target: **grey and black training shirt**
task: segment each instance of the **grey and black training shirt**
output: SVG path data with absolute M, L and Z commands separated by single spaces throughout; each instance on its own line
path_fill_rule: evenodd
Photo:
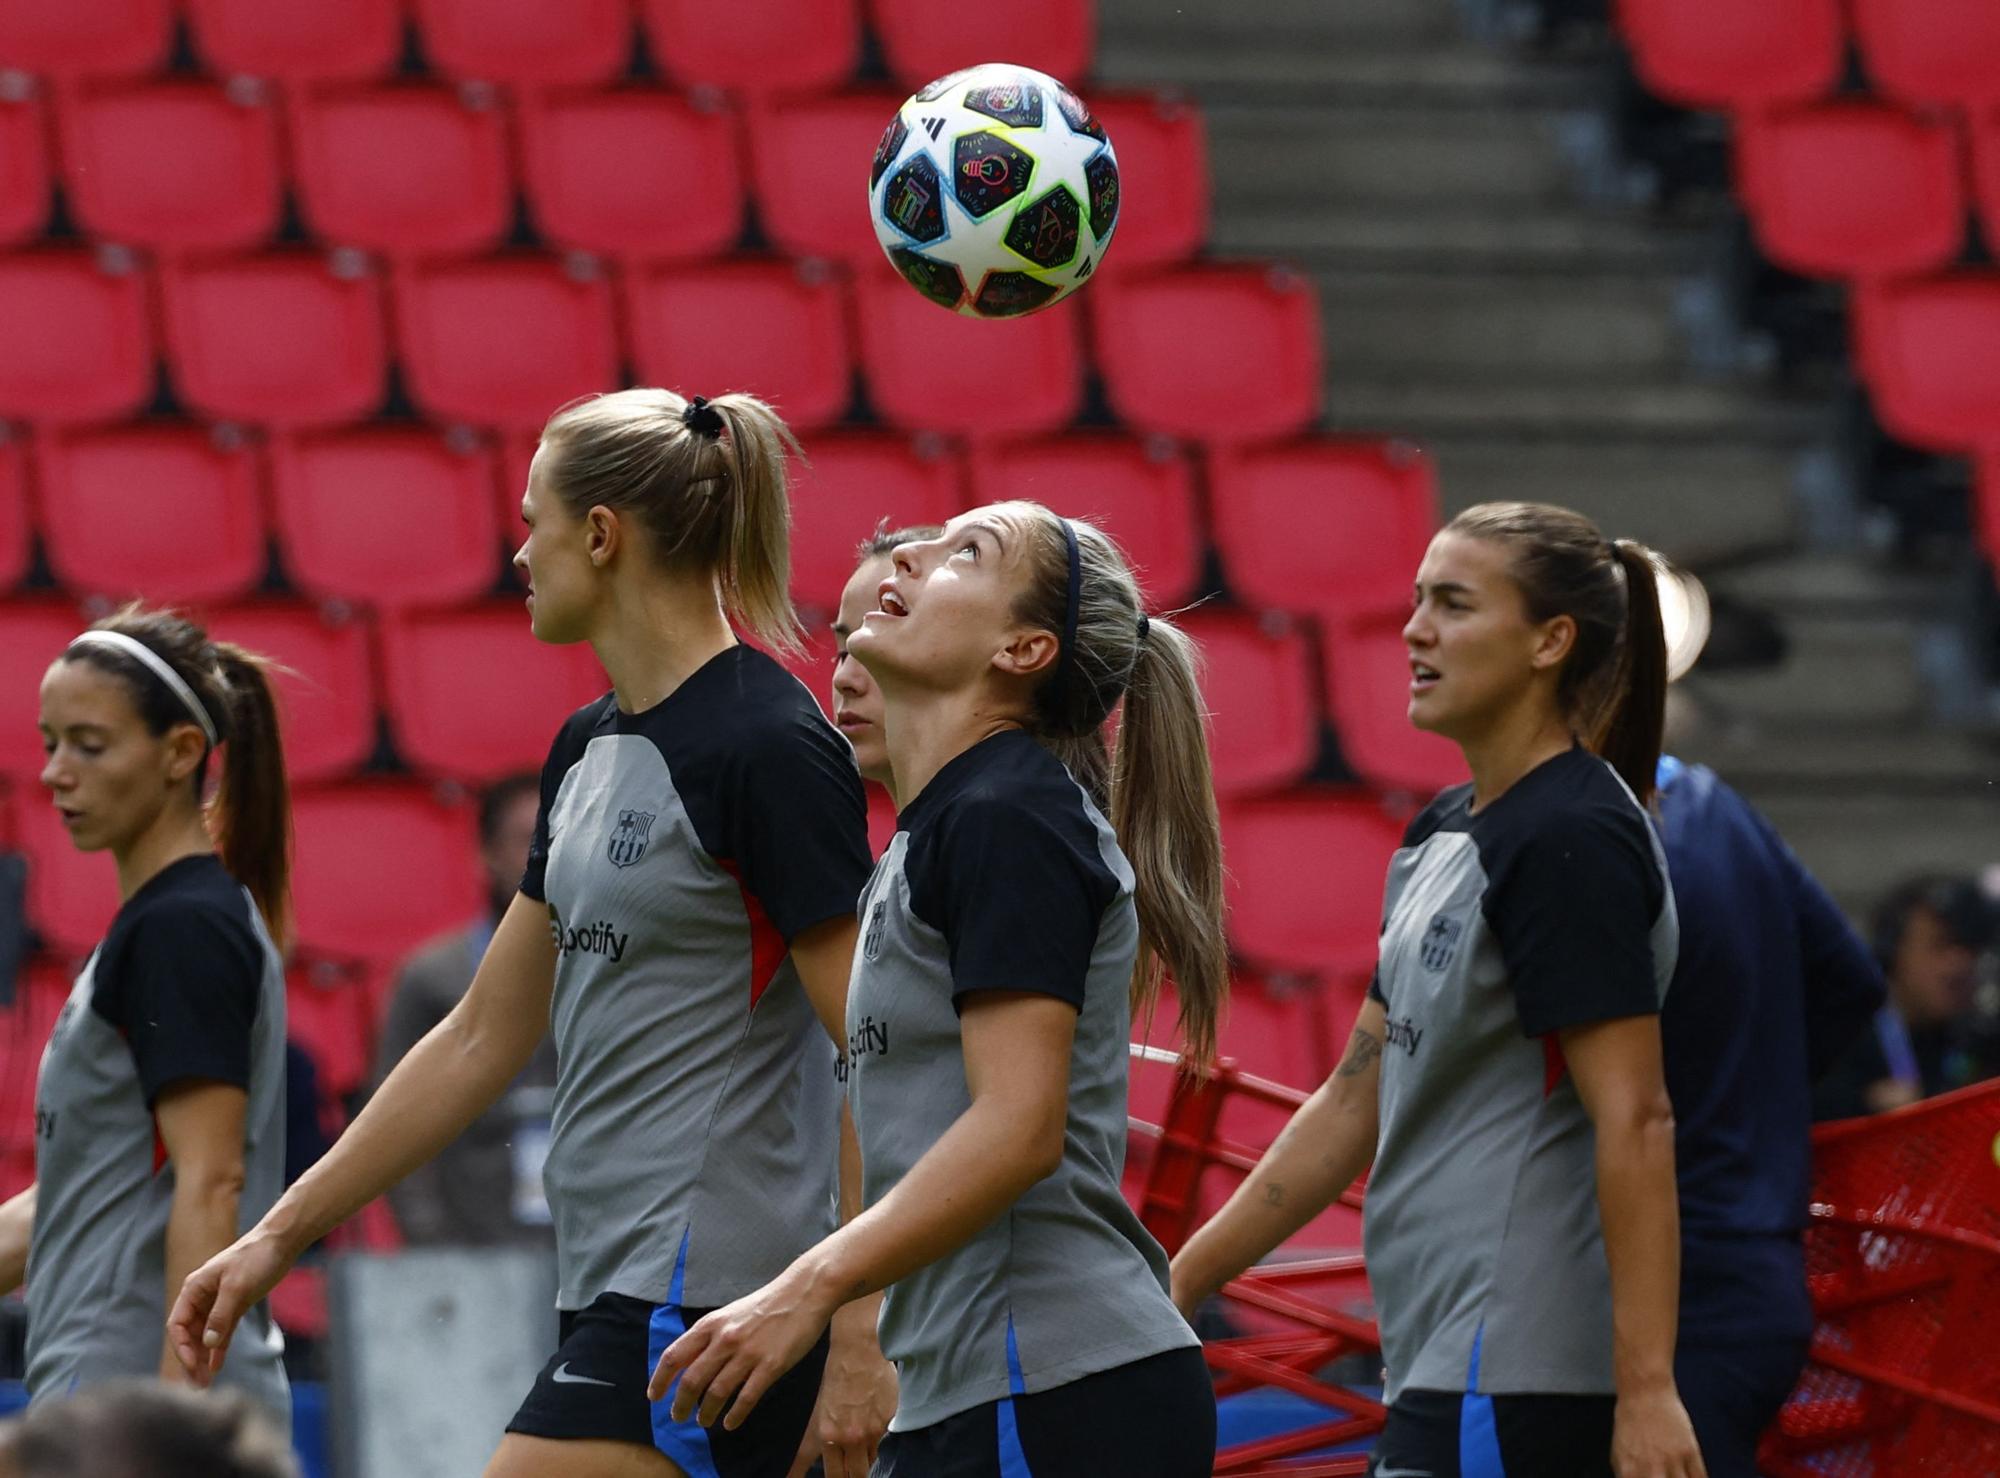
M 1675 965 L 1678 929 L 1664 858 L 1647 815 L 1609 765 L 1579 746 L 1543 763 L 1475 815 L 1469 784 L 1444 791 L 1411 825 L 1389 871 L 1378 975 L 1371 991 L 1388 1013 L 1380 1083 L 1380 1136 L 1363 1212 L 1366 1250 L 1392 1399 L 1404 1388 L 1482 1393 L 1613 1393 L 1611 1293 L 1596 1196 L 1593 1128 L 1565 1067 L 1558 1033 L 1598 1022 L 1658 1012 Z
M 240 1087 L 247 1095 L 238 1235 L 258 1222 L 284 1189 L 286 1000 L 280 959 L 250 895 L 212 854 L 184 857 L 163 869 L 126 899 L 74 984 L 42 1057 L 36 1097 L 36 1212 L 26 1277 L 29 1314 L 26 1383 L 37 1401 L 108 1379 L 154 1375 L 165 1347 L 166 1237 L 176 1177 L 153 1113 L 161 1094 L 178 1084 L 207 1081 Z M 289 1428 L 290 1404 L 279 1333 L 262 1303 L 243 1317 L 219 1380 L 254 1397 L 272 1418 Z
M 888 1288 L 880 1323 L 882 1347 L 898 1368 L 902 1391 L 893 1430 L 917 1430 L 977 1405 L 1046 1390 L 1198 1340 L 1167 1297 L 1167 1259 L 1120 1194 L 1127 1137 L 1129 990 L 1139 936 L 1131 869 L 1105 819 L 1057 759 L 1024 732 L 1006 730 L 952 759 L 898 817 L 898 829 L 862 897 L 862 935 L 849 994 L 848 1096 L 861 1142 L 868 1202 L 880 1201 L 970 1106 L 958 1012 L 967 995 L 992 990 L 1046 993 L 1078 1008 L 1061 1165 L 966 1245 Z
M 714 1307 L 761 1287 L 834 1227 L 839 1099 L 832 1052 L 789 957 L 790 942 L 812 926 L 852 914 L 869 869 L 865 801 L 852 752 L 802 685 L 769 656 L 741 644 L 718 654 L 651 709 L 625 714 L 609 694 L 576 712 L 560 731 L 543 772 L 540 814 L 521 892 L 547 905 L 558 957 L 551 1015 L 559 1068 L 545 1181 L 557 1235 L 561 1308 L 579 1310 L 607 1291 L 655 1303 L 668 1301 L 684 1248 L 683 1305 Z

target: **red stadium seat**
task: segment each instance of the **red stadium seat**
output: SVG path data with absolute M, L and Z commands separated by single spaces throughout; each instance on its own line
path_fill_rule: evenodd
M 913 90 L 961 69 L 999 59 L 1042 71 L 1076 86 L 1091 70 L 1094 39 L 1094 5 L 1091 0 L 1023 0 L 1007 6 L 986 8 L 930 4 L 923 0 L 872 0 L 876 30 L 892 74 Z
M 360 87 L 307 93 L 292 111 L 300 205 L 313 236 L 333 245 L 357 247 L 394 255 L 474 253 L 497 247 L 512 227 L 514 203 L 503 120 L 496 106 L 476 93 L 439 87 Z
M 1330 440 L 1298 443 L 1217 455 L 1211 470 L 1215 538 L 1232 591 L 1252 606 L 1305 612 L 1333 619 L 1406 610 L 1414 574 L 1437 520 L 1433 465 L 1418 450 L 1402 443 Z
M 1085 293 L 1093 305 L 1099 363 L 1113 412 L 1136 429 L 1216 443 L 1264 440 L 1304 430 L 1318 414 L 1321 395 L 1320 321 L 1316 294 L 1307 280 L 1285 269 L 1256 266 L 1200 266 L 1131 277 L 1114 274 Z
M 727 391 L 747 391 L 770 401 L 796 430 L 810 429 L 840 420 L 852 399 L 853 373 L 845 296 L 838 280 L 819 262 L 727 262 L 704 267 L 653 271 L 628 281 L 634 363 L 640 381 L 713 397 Z
M 84 955 L 101 939 L 120 903 L 116 871 L 109 852 L 79 852 L 46 791 L 38 787 L 25 795 L 17 813 L 18 844 L 27 862 L 27 908 L 29 921 L 47 947 L 67 955 Z
M 1845 35 L 1839 0 L 1762 0 L 1750 5 L 1738 0 L 1619 0 L 1619 17 L 1639 78 L 1647 89 L 1672 102 L 1694 108 L 1737 109 L 1813 99 L 1832 90 L 1844 59 Z
M 558 408 L 581 395 L 613 388 L 619 381 L 619 348 L 610 286 L 599 277 L 579 275 L 545 260 L 499 260 L 416 270 L 398 279 L 398 326 L 400 354 L 412 397 L 432 416 L 451 421 L 537 432 Z
M 791 535 L 792 593 L 797 600 L 830 617 L 855 566 L 857 546 L 885 519 L 890 527 L 943 522 L 962 506 L 961 471 L 956 458 L 891 435 L 863 435 L 818 438 L 807 446 L 808 465 L 798 469 L 791 495 L 793 521 Z
M 1097 524 L 1113 537 L 1137 571 L 1149 606 L 1157 610 L 1189 600 L 1201 585 L 1204 547 L 1190 466 L 1171 442 L 1072 434 L 984 450 L 974 458 L 973 503 L 984 504 L 1024 497 Z
M 873 231 L 854 161 L 870 158 L 900 108 L 903 96 L 881 90 L 766 102 L 749 114 L 753 189 L 762 226 L 774 246 L 787 255 L 831 258 L 854 267 L 873 267 L 887 262 Z
M 51 181 L 48 145 L 42 106 L 32 94 L 24 97 L 0 97 L 0 246 L 35 237 L 42 231 L 48 218 Z
M 1272 790 L 1298 781 L 1311 767 L 1319 749 L 1319 724 L 1309 647 L 1302 631 L 1281 616 L 1256 617 L 1236 612 L 1202 611 L 1184 617 L 1184 630 L 1200 645 L 1202 693 L 1210 715 L 1210 738 L 1217 793 L 1230 794 Z
M 541 233 L 557 246 L 632 261 L 706 257 L 729 252 L 743 231 L 747 186 L 733 116 L 711 104 L 650 90 L 585 91 L 524 98 L 520 111 L 526 186 L 530 206 Z
M 27 574 L 32 547 L 29 512 L 29 497 L 25 455 L 20 444 L 0 432 L 0 592 L 4 592 L 19 583 Z
M 1308 1091 L 1327 1078 L 1336 1066 L 1351 1022 L 1337 1019 L 1352 1016 L 1351 992 L 1329 985 L 1274 982 L 1241 973 L 1232 980 L 1230 999 L 1220 1038 L 1221 1053 L 1247 1072 Z
M 375 749 L 377 734 L 374 676 L 366 626 L 303 604 L 260 603 L 235 607 L 214 614 L 207 623 L 212 638 L 229 641 L 272 660 L 279 667 L 273 676 L 278 695 L 288 773 L 295 782 L 343 777 L 364 765 Z
M 294 798 L 295 846 L 294 897 L 299 945 L 306 954 L 340 960 L 396 961 L 426 940 L 475 916 L 483 904 L 473 825 L 466 805 L 445 803 L 428 787 L 391 782 L 302 790 Z
M 117 253 L 51 252 L 0 256 L 0 301 L 7 305 L 0 317 L 0 417 L 44 422 L 114 420 L 137 410 L 150 399 L 154 386 L 153 338 L 144 281 Z
M 384 628 L 385 693 L 390 724 L 402 758 L 421 773 L 487 783 L 515 771 L 539 771 L 561 724 L 575 709 L 603 695 L 610 684 L 587 644 L 551 645 L 536 641 L 521 603 L 509 603 L 495 607 L 411 615 L 390 621 Z
M 2000 441 L 2000 364 L 1992 350 L 2000 338 L 2000 273 L 1962 274 L 1878 286 L 1856 297 L 1861 370 L 1873 394 L 1876 414 L 1891 434 L 1923 447 L 1965 452 Z
M 518 580 L 519 573 L 511 564 L 512 556 L 526 540 L 527 529 L 521 515 L 521 507 L 533 459 L 539 445 L 539 436 L 529 434 L 501 438 L 501 463 L 496 490 L 498 495 L 497 510 L 502 543 L 509 560 L 509 577 Z
M 714 7 L 705 0 L 639 0 L 640 17 L 654 56 L 664 73 L 680 87 L 719 87 L 745 94 L 822 91 L 848 81 L 859 62 L 861 31 L 857 0 L 732 0 L 725 24 L 716 24 Z
M 1789 270 L 1817 276 L 1866 277 L 1919 273 L 1943 267 L 1955 258 L 1964 239 L 1966 202 L 1956 132 L 1946 123 L 1919 119 L 1894 108 L 1863 102 L 1836 102 L 1738 118 L 1736 138 L 1737 187 L 1766 256 Z
M 861 359 L 873 406 L 886 421 L 905 428 L 959 433 L 975 439 L 1028 435 L 1059 429 L 1074 419 L 1082 402 L 1084 364 L 1080 310 L 1073 302 L 1007 321 L 979 320 L 943 310 L 887 270 L 868 273 L 858 284 Z
M 46 762 L 39 736 L 39 686 L 49 665 L 88 623 L 72 606 L 63 603 L 11 602 L 0 605 L 0 776 L 15 780 L 19 804 L 39 804 L 43 798 L 35 783 Z
M 52 436 L 41 444 L 38 464 L 44 545 L 53 573 L 71 591 L 116 599 L 143 598 L 156 602 L 209 602 L 242 596 L 260 583 L 267 562 L 257 459 L 247 446 L 219 438 L 204 427 L 141 426 Z
M 489 591 L 497 575 L 493 453 L 478 446 L 458 447 L 436 431 L 381 428 L 287 438 L 275 444 L 273 458 L 276 523 L 289 573 L 300 588 L 311 595 L 388 609 L 456 603 Z
M 1211 195 L 1205 124 L 1195 103 L 1166 95 L 1113 95 L 1090 98 L 1092 110 L 1107 132 L 1120 169 L 1119 218 L 1106 261 L 1120 269 L 1176 263 L 1195 256 L 1208 235 Z
M 607 83 L 625 69 L 632 52 L 631 19 L 625 0 L 416 0 L 414 5 L 427 57 L 438 71 L 461 78 L 536 86 Z
M 283 195 L 275 109 L 253 95 L 239 96 L 214 85 L 174 82 L 88 85 L 63 100 L 58 109 L 65 187 L 78 225 L 91 236 L 172 251 L 248 249 L 262 244 L 275 235 Z
M 1987 0 L 1853 0 L 1853 22 L 1862 58 L 1871 79 L 1878 89 L 1909 101 L 1984 108 L 2000 103 L 2000 11 Z
M 135 75 L 162 69 L 168 60 L 173 25 L 171 0 L 21 0 L 0 7 L 0 68 L 62 77 Z
M 381 284 L 370 274 L 349 275 L 319 256 L 275 255 L 167 268 L 162 273 L 166 335 L 174 379 L 184 404 L 206 416 L 289 427 L 336 424 L 368 416 L 382 400 L 387 357 Z
M 1469 778 L 1461 751 L 1447 740 L 1413 727 L 1408 718 L 1410 672 L 1407 649 L 1400 635 L 1405 617 L 1400 615 L 1330 625 L 1322 629 L 1328 707 L 1343 758 L 1355 774 L 1377 789 L 1412 792 L 1422 798 Z
M 1272 971 L 1322 978 L 1365 980 L 1374 969 L 1387 864 L 1400 842 L 1401 829 L 1371 796 L 1354 793 L 1305 792 L 1271 799 L 1234 803 L 1223 814 L 1231 942 L 1239 954 Z
M 288 83 L 372 80 L 394 70 L 402 48 L 404 17 L 401 0 L 343 0 L 335 5 L 321 0 L 185 0 L 195 48 L 212 74 L 266 78 Z

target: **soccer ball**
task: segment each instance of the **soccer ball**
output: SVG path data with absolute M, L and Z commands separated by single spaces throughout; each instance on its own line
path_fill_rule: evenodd
M 1107 133 L 1076 94 L 1052 77 L 1025 67 L 994 63 L 951 74 L 922 89 L 902 105 L 877 147 L 870 174 L 870 210 L 877 238 L 897 270 L 921 294 L 944 307 L 975 317 L 1013 317 L 1043 309 L 1076 289 L 1097 270 L 1115 229 L 1120 203 L 1119 167 Z

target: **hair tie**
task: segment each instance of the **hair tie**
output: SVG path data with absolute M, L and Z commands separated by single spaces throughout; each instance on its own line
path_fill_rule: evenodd
M 1066 542 L 1067 560 L 1067 584 L 1063 634 L 1057 665 L 1051 681 L 1053 686 L 1059 689 L 1072 665 L 1072 653 L 1079 619 L 1081 572 L 1080 550 L 1074 527 L 1069 520 L 1058 518 Z
M 714 409 L 704 397 L 697 395 L 688 401 L 682 414 L 683 421 L 689 430 L 712 441 L 718 439 L 724 428 L 724 421 L 720 413 Z
M 167 661 L 147 645 L 124 633 L 107 630 L 90 630 L 79 635 L 68 645 L 71 651 L 80 646 L 91 645 L 110 647 L 134 658 L 153 673 L 178 699 L 201 730 L 212 749 L 219 741 L 217 726 L 206 708 L 191 687 Z
M 1138 617 L 1137 636 L 1138 642 L 1142 644 L 1146 641 L 1150 628 L 1150 619 L 1142 612 Z

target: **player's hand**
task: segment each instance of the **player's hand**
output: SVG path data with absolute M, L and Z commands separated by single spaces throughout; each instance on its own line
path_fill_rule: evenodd
M 1690 1420 L 1673 1386 L 1667 1385 L 1654 1391 L 1618 1397 L 1615 1411 L 1612 1455 L 1615 1478 L 1706 1478 L 1706 1471 Z
M 738 1430 L 773 1384 L 813 1347 L 828 1324 L 834 1309 L 803 1292 L 802 1281 L 788 1272 L 755 1292 L 702 1318 L 663 1353 L 648 1385 L 648 1400 L 659 1401 L 673 1390 L 672 1418 L 684 1422 L 691 1414 L 703 1428 L 721 1422 L 725 1430 Z
M 207 1387 L 222 1367 L 235 1328 L 245 1313 L 268 1295 L 292 1265 L 270 1235 L 253 1230 L 187 1276 L 167 1320 L 167 1338 L 183 1369 L 195 1385 Z
M 824 1478 L 868 1478 L 881 1439 L 897 1407 L 898 1383 L 893 1365 L 882 1355 L 875 1331 L 879 1297 L 848 1303 L 833 1319 L 829 1353 L 813 1416 L 788 1478 L 804 1478 L 815 1462 L 824 1460 Z

